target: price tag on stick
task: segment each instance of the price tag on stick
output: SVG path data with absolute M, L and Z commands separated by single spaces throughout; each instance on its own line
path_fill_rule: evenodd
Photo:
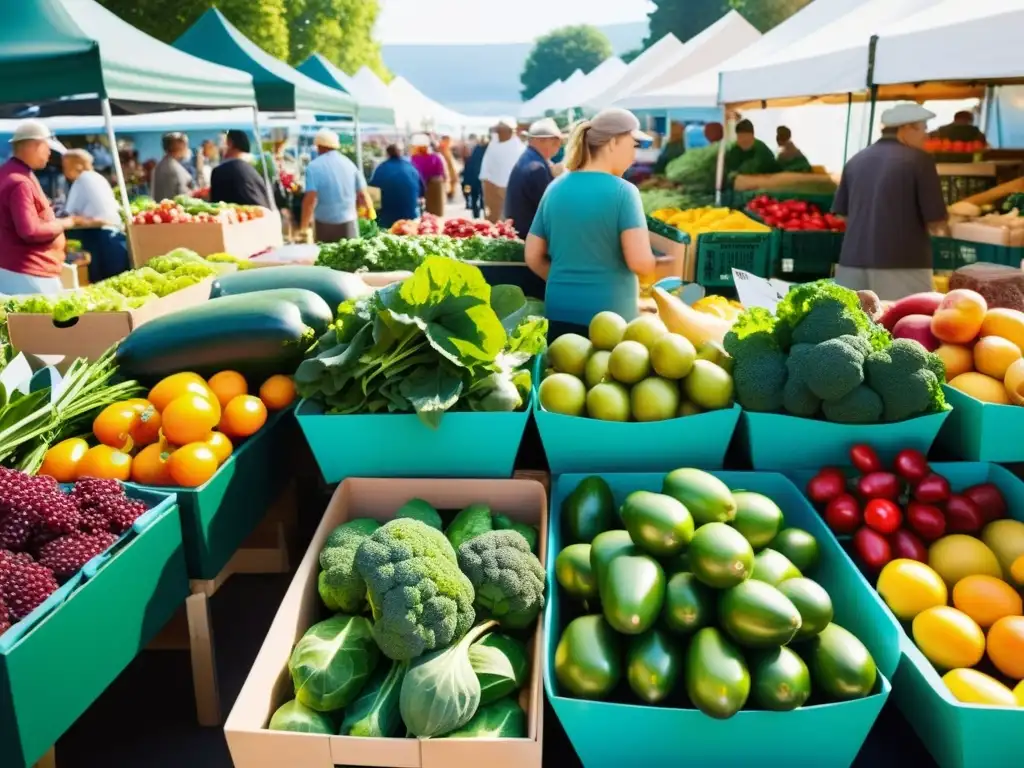
M 769 281 L 745 271 L 733 268 L 732 273 L 738 296 L 738 300 L 745 308 L 758 307 L 764 308 L 774 313 L 777 304 L 784 296 L 786 292 Z

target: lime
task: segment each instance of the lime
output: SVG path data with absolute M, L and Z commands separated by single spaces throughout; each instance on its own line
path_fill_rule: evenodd
M 690 341 L 683 336 L 673 333 L 666 333 L 655 341 L 651 349 L 651 359 L 652 367 L 658 375 L 670 379 L 682 379 L 691 371 L 696 355 L 696 350 Z
M 594 352 L 586 363 L 584 379 L 588 389 L 592 388 L 603 381 L 608 377 L 608 369 L 611 352 L 602 349 Z
M 641 422 L 657 421 L 674 418 L 678 410 L 680 397 L 677 384 L 673 381 L 657 377 L 651 377 L 640 382 L 634 386 L 630 394 L 632 412 L 636 421 Z
M 593 349 L 590 340 L 577 334 L 569 333 L 558 337 L 549 345 L 547 363 L 558 371 L 580 377 L 584 375 L 585 365 Z
M 656 314 L 642 314 L 627 324 L 623 337 L 624 341 L 638 341 L 650 350 L 656 340 L 669 331 L 663 322 Z
M 604 382 L 598 384 L 587 393 L 586 400 L 587 413 L 590 417 L 600 420 L 621 422 L 630 421 L 630 392 L 622 385 L 615 382 Z
M 581 380 L 567 373 L 556 373 L 544 379 L 539 388 L 539 396 L 542 407 L 547 411 L 565 415 L 578 416 L 583 413 L 586 401 L 586 388 Z
M 611 352 L 608 367 L 611 376 L 616 380 L 625 384 L 633 384 L 647 377 L 650 372 L 650 353 L 644 345 L 637 341 L 622 341 Z
M 623 335 L 627 326 L 625 319 L 612 311 L 604 311 L 595 315 L 592 319 L 589 326 L 589 337 L 595 348 L 601 350 L 610 350 L 623 339 Z

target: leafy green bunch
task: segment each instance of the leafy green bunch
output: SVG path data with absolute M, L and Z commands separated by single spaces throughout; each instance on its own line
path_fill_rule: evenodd
M 411 236 L 382 233 L 374 237 L 364 237 L 321 244 L 316 264 L 347 272 L 367 271 L 374 272 L 399 271 L 413 271 L 429 257 L 438 256 L 464 261 L 524 262 L 524 243 L 514 240 L 477 237 L 459 239 L 443 235 L 423 235 Z
M 752 308 L 742 313 L 724 340 L 725 348 L 734 359 L 733 375 L 738 403 L 748 411 L 783 412 L 810 419 L 819 416 L 837 423 L 864 424 L 899 421 L 948 409 L 942 391 L 945 375 L 943 362 L 916 342 L 903 339 L 893 340 L 887 331 L 872 322 L 861 308 L 857 294 L 827 279 L 794 287 L 777 305 L 775 315 L 762 308 Z
M 335 324 L 318 341 L 294 375 L 300 396 L 319 400 L 330 414 L 415 413 L 430 427 L 436 428 L 447 410 L 512 411 L 521 408 L 528 399 L 532 383 L 528 362 L 545 349 L 548 324 L 541 303 L 527 299 L 518 286 L 489 286 L 477 267 L 439 256 L 429 256 L 408 279 L 368 296 L 341 304 Z

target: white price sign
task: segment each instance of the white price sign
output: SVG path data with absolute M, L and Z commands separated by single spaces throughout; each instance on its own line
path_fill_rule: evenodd
M 767 280 L 745 271 L 733 268 L 732 273 L 738 296 L 738 300 L 745 308 L 758 307 L 764 308 L 774 313 L 776 305 L 784 296 L 788 292 L 789 284 L 778 280 Z

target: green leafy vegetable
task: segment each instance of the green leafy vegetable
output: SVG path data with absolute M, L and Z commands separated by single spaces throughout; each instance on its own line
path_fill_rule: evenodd
M 493 526 L 495 530 L 512 530 L 518 532 L 528 543 L 532 552 L 536 554 L 539 541 L 539 536 L 537 527 L 513 520 L 507 516 L 499 513 L 493 513 Z
M 402 735 L 402 724 L 399 708 L 399 696 L 408 664 L 395 661 L 390 666 L 380 665 L 372 679 L 367 683 L 359 697 L 345 711 L 345 716 L 338 734 L 356 737 L 383 738 L 397 737 Z
M 364 617 L 338 614 L 309 628 L 296 645 L 288 664 L 297 699 L 301 704 L 320 712 L 330 712 L 347 706 L 353 701 L 374 671 L 380 658 L 380 652 L 374 640 L 370 622 Z
M 528 734 L 526 724 L 525 714 L 516 701 L 505 698 L 485 706 L 481 706 L 471 720 L 459 729 L 447 734 L 444 738 L 476 738 L 499 739 L 526 738 Z
M 410 518 L 415 519 L 439 531 L 443 528 L 442 520 L 440 515 L 434 507 L 427 502 L 418 498 L 414 498 L 404 504 L 395 514 L 395 518 Z
M 334 726 L 329 716 L 305 706 L 296 700 L 290 700 L 277 709 L 271 718 L 268 726 L 268 730 L 284 731 L 300 733 L 334 735 Z
M 471 646 L 469 652 L 470 661 L 481 685 L 481 706 L 485 706 L 514 692 L 524 685 L 529 668 L 529 660 L 525 645 L 516 639 L 502 633 L 491 633 Z

